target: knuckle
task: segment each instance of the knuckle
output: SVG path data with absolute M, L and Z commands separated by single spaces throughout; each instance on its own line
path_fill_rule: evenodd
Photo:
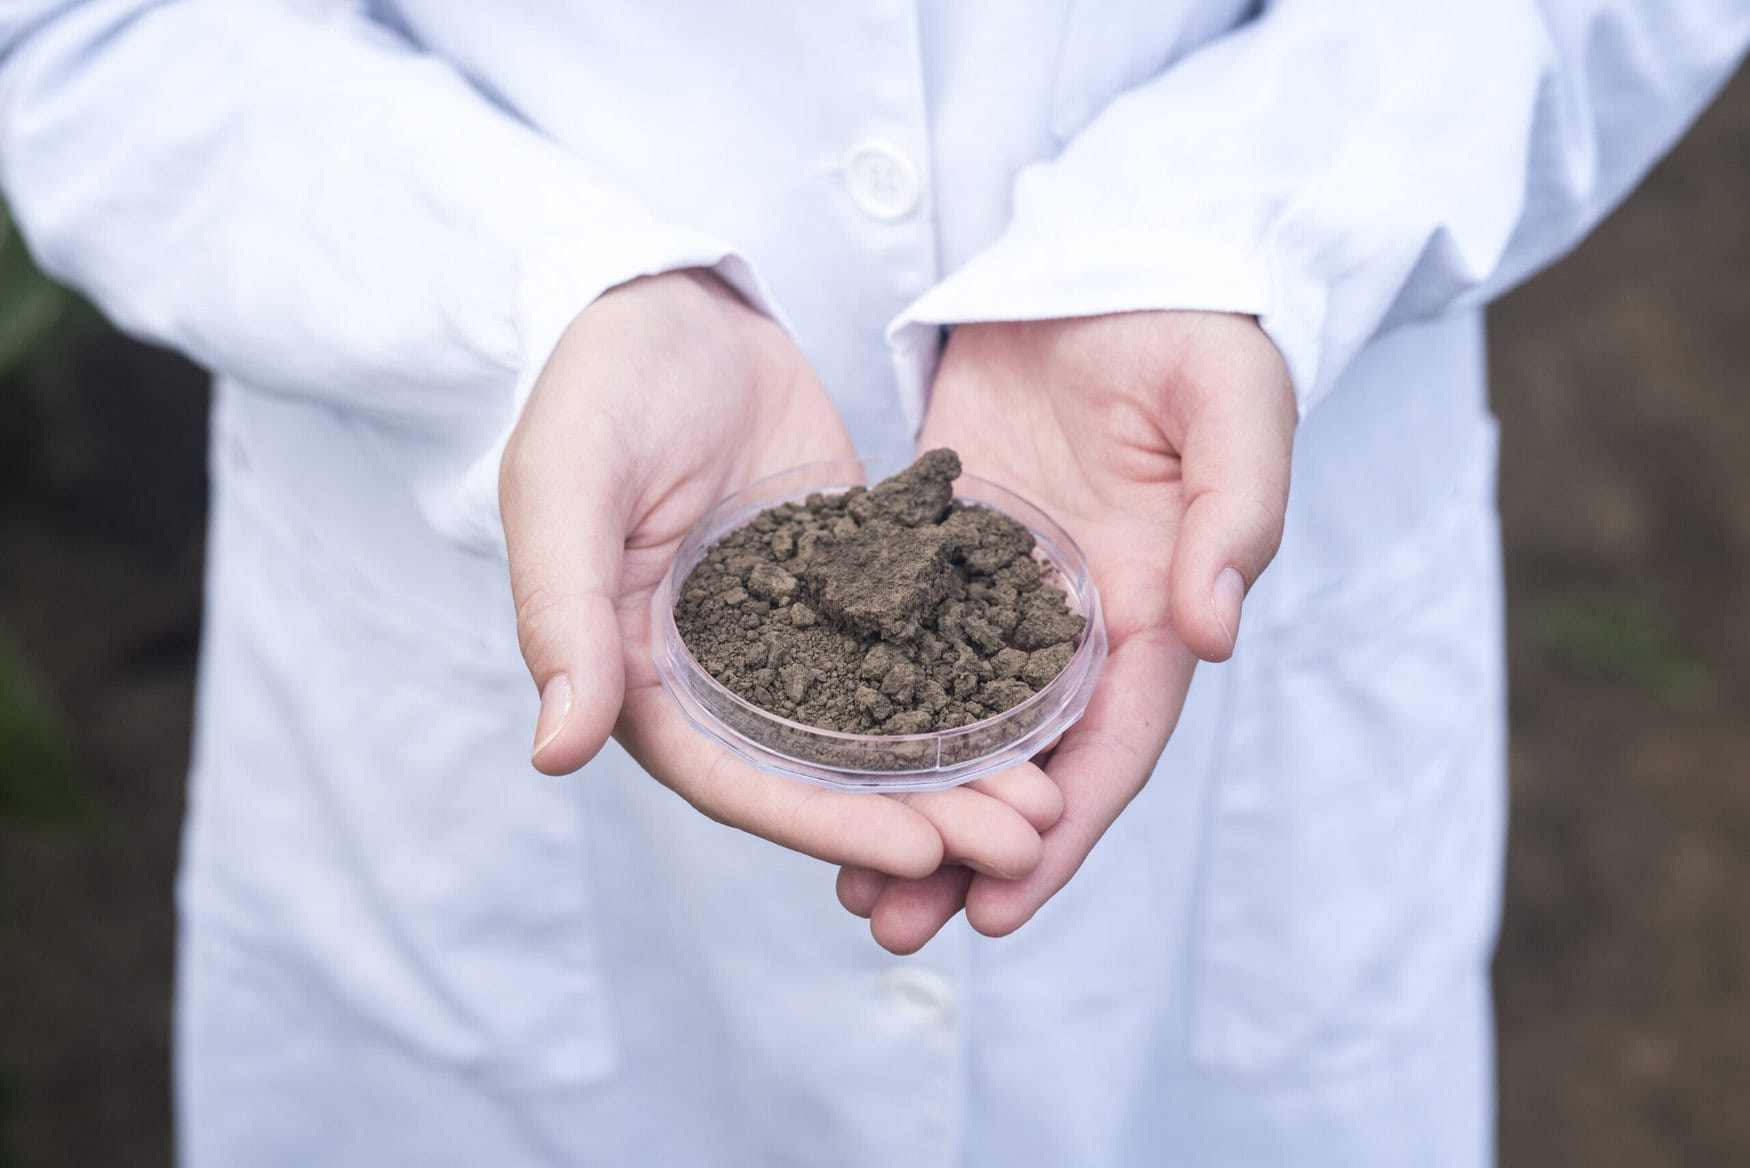
M 716 753 L 704 772 L 696 781 L 688 782 L 681 776 L 658 776 L 679 793 L 698 812 L 713 822 L 722 826 L 750 830 L 746 814 L 738 814 L 734 806 L 733 792 L 725 784 L 725 769 L 730 761 L 728 754 Z
M 561 635 L 569 622 L 568 613 L 573 601 L 563 591 L 543 583 L 534 583 L 518 589 L 515 604 L 516 622 L 520 647 L 526 659 L 530 658 L 554 637 Z
M 1249 493 L 1236 500 L 1236 528 L 1243 541 L 1245 551 L 1256 560 L 1256 570 L 1260 571 L 1271 562 L 1280 547 L 1285 527 L 1285 500 L 1269 494 Z

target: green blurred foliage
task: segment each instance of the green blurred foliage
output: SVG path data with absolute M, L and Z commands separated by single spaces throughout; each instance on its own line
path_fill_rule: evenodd
M 79 785 L 64 725 L 28 664 L 0 629 L 0 818 L 39 823 L 82 822 L 90 812 L 89 801 Z M 0 203 L 0 398 L 18 391 L 19 372 L 50 345 L 77 314 L 78 299 L 43 276 L 33 264 L 4 207 Z
M 45 346 L 74 311 L 78 299 L 73 294 L 44 277 L 35 267 L 4 206 L 0 203 L 0 387 L 6 386 L 20 369 Z
M 1537 643 L 1567 666 L 1637 684 L 1667 705 L 1683 705 L 1697 698 L 1708 682 L 1707 668 L 1675 643 L 1644 602 L 1605 600 L 1545 602 L 1532 612 L 1531 630 Z
M 77 778 L 70 748 L 58 718 L 19 652 L 0 634 L 0 820 L 16 819 L 32 823 L 64 823 L 87 818 L 90 808 Z M 76 298 L 37 272 L 4 207 L 0 203 L 0 401 L 16 391 L 21 379 L 15 376 L 46 347 L 71 312 Z M 11 1138 L 14 1080 L 0 1065 L 0 1168 L 16 1164 Z
M 43 825 L 90 824 L 95 810 L 84 787 L 80 784 L 65 725 L 20 653 L 0 637 L 0 819 Z

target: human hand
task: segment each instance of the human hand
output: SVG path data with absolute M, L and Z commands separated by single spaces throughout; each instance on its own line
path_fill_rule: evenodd
M 1015 877 L 1031 871 L 1043 851 L 1039 835 L 1062 808 L 1056 789 L 1041 776 L 1002 777 L 962 790 L 879 797 L 832 792 L 764 773 L 735 759 L 697 733 L 662 687 L 651 659 L 650 599 L 684 534 L 723 496 L 764 475 L 801 463 L 854 457 L 850 440 L 829 397 L 790 338 L 709 272 L 688 271 L 636 280 L 604 294 L 575 319 L 540 376 L 502 459 L 499 486 L 522 651 L 542 697 L 533 762 L 554 776 L 582 768 L 613 734 L 648 772 L 711 818 L 822 859 L 900 876 L 924 876 L 949 861 Z
M 915 952 L 963 907 L 974 929 L 999 936 L 1019 928 L 1072 877 L 1104 832 L 1145 784 L 1176 722 L 1197 658 L 1220 662 L 1232 653 L 1244 594 L 1276 553 L 1284 518 L 1296 407 L 1287 372 L 1273 344 L 1250 317 L 1201 312 L 1142 312 L 1081 319 L 963 325 L 953 331 L 935 381 L 921 445 L 955 447 L 968 471 L 1011 488 L 1040 506 L 1068 531 L 1086 552 L 1102 602 L 1112 650 L 1086 714 L 1041 762 L 1062 795 L 1064 812 L 1045 836 L 1045 857 L 1026 878 L 1004 880 L 947 865 L 924 879 L 898 879 L 852 865 L 841 870 L 838 887 L 845 908 L 870 920 L 875 939 L 894 952 Z

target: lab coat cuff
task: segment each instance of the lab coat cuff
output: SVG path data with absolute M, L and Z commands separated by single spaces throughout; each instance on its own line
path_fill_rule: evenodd
M 1194 234 L 1115 232 L 1025 238 L 1005 237 L 914 301 L 887 328 L 887 339 L 894 358 L 902 406 L 914 430 L 921 424 L 940 351 L 941 328 L 963 323 L 1060 319 L 1130 311 L 1174 309 L 1231 312 L 1254 316 L 1281 353 L 1290 373 L 1302 413 L 1309 407 L 1317 375 L 1324 296 L 1316 282 L 1284 281 L 1270 253 Z
M 670 231 L 660 244 L 645 236 L 641 249 L 624 248 L 625 255 L 608 254 L 612 247 L 593 246 L 578 250 L 554 249 L 527 266 L 516 305 L 516 330 L 520 340 L 519 371 L 503 423 L 490 448 L 472 463 L 454 489 L 440 493 L 426 509 L 438 533 L 479 554 L 504 555 L 505 538 L 498 498 L 499 469 L 507 444 L 537 381 L 571 322 L 603 293 L 636 278 L 692 268 L 711 269 L 753 307 L 793 334 L 793 330 L 749 260 L 726 244 L 700 233 Z

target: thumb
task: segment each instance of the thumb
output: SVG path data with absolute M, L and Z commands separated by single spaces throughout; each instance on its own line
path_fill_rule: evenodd
M 1181 639 L 1198 658 L 1219 662 L 1231 656 L 1238 633 L 1244 597 L 1274 556 L 1281 541 L 1287 501 L 1295 410 L 1286 373 L 1253 372 L 1245 384 L 1221 385 L 1187 421 L 1181 456 L 1187 506 L 1177 537 L 1170 571 L 1169 592 L 1173 626 Z
M 608 461 L 581 456 L 577 448 L 543 450 L 542 438 L 513 442 L 501 466 L 500 491 L 520 647 L 541 698 L 531 757 L 535 768 L 555 776 L 578 770 L 598 753 L 615 727 L 624 694 L 622 634 L 616 607 L 629 505 L 603 470 Z

